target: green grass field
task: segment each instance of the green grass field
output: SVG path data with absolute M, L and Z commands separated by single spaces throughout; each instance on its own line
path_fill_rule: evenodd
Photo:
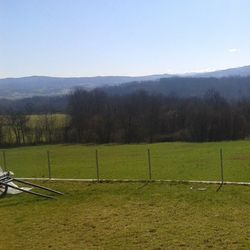
M 46 182 L 42 184 L 65 192 L 65 196 L 61 196 L 56 200 L 48 200 L 23 194 L 12 196 L 8 196 L 0 201 L 1 226 L 0 243 L 0 250 L 19 249 L 107 249 L 214 249 L 250 249 L 250 221 L 249 217 L 250 205 L 250 187 L 234 186 L 226 186 L 219 192 L 215 192 L 217 185 L 203 186 L 208 189 L 199 192 L 200 185 L 168 184 L 161 184 L 151 183 L 147 185 L 138 183 L 114 184 L 102 183 L 98 184 L 76 183 L 50 183 Z
M 219 149 L 223 148 L 225 180 L 230 181 L 250 181 L 250 141 L 236 141 L 234 142 L 206 143 L 168 143 L 128 145 L 103 145 L 99 146 L 93 145 L 55 145 L 24 147 L 5 149 L 6 153 L 6 160 L 7 168 L 15 173 L 19 177 L 48 177 L 47 156 L 47 150 L 49 150 L 51 155 L 51 161 L 52 177 L 77 178 L 96 178 L 95 150 L 98 149 L 99 158 L 100 178 L 109 179 L 148 179 L 148 161 L 147 150 L 149 147 L 151 152 L 152 172 L 152 179 L 170 179 L 174 180 L 178 179 L 189 180 L 220 180 L 220 162 Z M 3 157 L 1 153 L 0 163 L 3 167 Z
M 250 204 L 250 188 L 241 186 L 224 186 L 220 192 L 216 192 L 217 185 L 150 183 L 98 183 L 44 182 L 45 185 L 66 193 L 55 200 L 49 200 L 24 194 L 9 196 L 0 200 L 1 225 L 0 244 L 0 250 L 17 249 L 146 249 L 250 249 L 250 222 L 249 218 Z M 219 151 L 222 147 L 224 154 L 225 180 L 232 181 L 250 181 L 250 141 L 244 141 L 194 144 L 190 143 L 169 143 L 130 145 L 51 145 L 5 149 L 7 168 L 13 171 L 17 177 L 48 177 L 47 156 L 47 149 L 51 155 L 52 177 L 79 178 L 96 178 L 95 157 L 95 150 L 98 149 L 99 157 L 100 177 L 108 179 L 148 179 L 148 162 L 147 149 L 150 147 L 153 179 L 218 180 L 220 173 L 220 164 Z M 3 157 L 1 153 L 1 165 L 3 165 Z

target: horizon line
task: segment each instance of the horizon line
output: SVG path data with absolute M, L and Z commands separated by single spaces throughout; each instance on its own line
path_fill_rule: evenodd
M 81 78 L 108 77 L 145 77 L 149 76 L 166 75 L 174 76 L 185 75 L 195 74 L 210 73 L 227 70 L 240 68 L 249 67 L 250 67 L 250 64 L 247 65 L 232 67 L 225 68 L 215 69 L 210 68 L 198 70 L 193 70 L 182 72 L 178 72 L 174 73 L 172 72 L 166 73 L 168 72 L 162 73 L 155 73 L 140 75 L 122 75 L 124 74 L 118 75 L 109 75 L 111 74 L 103 75 L 99 75 L 79 76 L 64 76 L 46 75 L 34 75 L 16 76 L 12 76 L 0 77 L 0 80 L 7 79 L 29 78 L 34 77 L 39 77 L 58 78 Z

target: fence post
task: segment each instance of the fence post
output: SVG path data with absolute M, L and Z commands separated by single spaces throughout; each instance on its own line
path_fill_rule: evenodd
M 50 152 L 48 149 L 47 153 L 48 167 L 48 176 L 50 180 L 51 178 L 51 163 L 50 156 Z
M 148 154 L 148 166 L 149 180 L 153 179 L 152 178 L 152 173 L 151 162 L 151 158 L 150 149 L 147 150 Z
M 224 171 L 223 156 L 223 152 L 221 148 L 220 151 L 220 163 L 221 177 L 221 181 L 220 185 L 217 190 L 217 192 L 220 190 L 224 183 Z
M 4 166 L 4 171 L 8 170 L 7 169 L 6 160 L 6 154 L 4 150 L 3 153 L 3 166 L 4 164 L 3 168 Z
M 99 182 L 100 179 L 99 174 L 99 160 L 98 155 L 98 151 L 96 148 L 96 155 L 95 153 L 96 157 L 96 173 L 97 181 Z

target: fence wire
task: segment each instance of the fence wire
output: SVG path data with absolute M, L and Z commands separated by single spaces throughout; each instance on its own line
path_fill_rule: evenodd
M 25 147 L 9 149 L 5 149 L 0 155 L 0 163 L 3 168 L 5 164 L 7 169 L 13 171 L 17 177 L 40 177 L 44 178 L 49 176 L 49 168 L 47 151 L 49 151 L 51 176 L 53 178 L 64 178 L 95 179 L 99 176 L 100 179 L 141 179 L 146 180 L 150 178 L 157 180 L 220 180 L 221 176 L 220 163 L 220 149 L 223 148 L 224 181 L 242 181 L 246 182 L 250 180 L 250 144 L 245 142 L 245 147 L 242 147 L 242 142 L 239 143 L 235 142 L 234 147 L 226 143 L 219 143 L 215 146 L 211 143 L 200 144 L 174 143 L 132 145 L 98 146 L 72 145 L 39 146 L 35 147 Z M 96 149 L 98 153 L 98 162 L 99 172 L 97 172 Z

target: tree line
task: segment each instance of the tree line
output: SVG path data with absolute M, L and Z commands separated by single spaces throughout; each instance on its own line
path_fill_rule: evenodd
M 32 115 L 28 115 L 24 113 L 20 112 L 12 112 L 7 115 L 0 115 L 0 146 L 17 145 L 25 145 L 62 143 L 67 142 L 66 133 L 69 122 L 68 116 L 64 115 L 54 114 L 50 113 L 42 114 L 36 116 Z
M 214 90 L 210 90 L 202 97 L 179 98 L 174 95 L 149 94 L 143 91 L 138 91 L 132 94 L 122 95 L 114 95 L 110 96 L 99 90 L 88 92 L 79 88 L 69 96 L 69 107 L 68 111 L 71 118 L 72 138 L 74 141 L 81 142 L 109 143 L 113 142 L 124 143 L 155 142 L 160 141 L 175 141 L 177 140 L 199 142 L 243 139 L 248 135 L 250 126 L 250 100 L 242 100 L 235 102 L 229 102 Z
M 230 101 L 222 97 L 219 93 L 212 89 L 206 92 L 204 96 L 200 97 L 178 97 L 173 94 L 167 96 L 159 94 L 150 94 L 144 91 L 137 91 L 133 93 L 124 95 L 109 95 L 105 92 L 97 89 L 92 91 L 87 91 L 83 89 L 77 89 L 67 96 L 67 104 L 63 111 L 64 115 L 55 114 L 54 110 L 46 109 L 38 115 L 30 115 L 37 111 L 34 109 L 10 110 L 3 112 L 0 117 L 0 145 L 11 145 L 53 143 L 135 143 L 148 142 L 146 143 L 169 141 L 186 141 L 199 142 L 243 139 L 249 135 L 250 129 L 250 100 L 246 99 Z

